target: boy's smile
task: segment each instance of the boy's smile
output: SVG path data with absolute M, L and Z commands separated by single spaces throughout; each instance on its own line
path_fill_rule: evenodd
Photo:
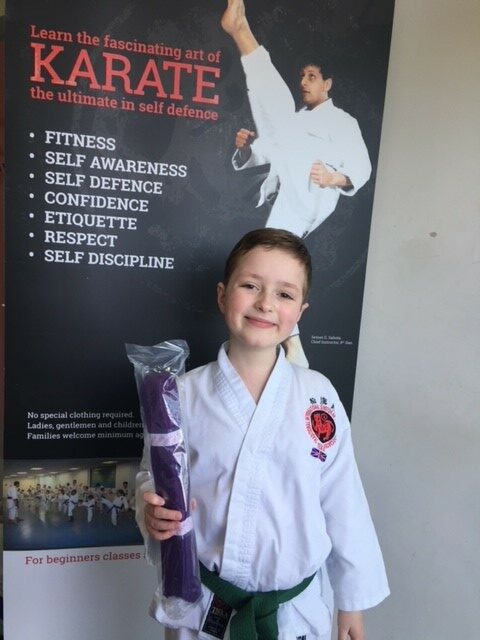
M 246 349 L 273 349 L 290 335 L 295 325 L 308 305 L 303 302 L 303 291 L 305 283 L 305 271 L 303 265 L 298 260 L 285 250 L 266 247 L 259 245 L 241 257 L 226 286 L 222 282 L 218 286 L 218 304 L 230 332 L 230 344 Z

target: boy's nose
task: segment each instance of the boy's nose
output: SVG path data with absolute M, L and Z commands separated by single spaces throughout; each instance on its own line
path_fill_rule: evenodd
M 257 300 L 256 305 L 257 309 L 264 311 L 269 311 L 273 309 L 273 304 L 272 300 L 270 296 L 266 294 L 262 294 L 264 295 L 259 296 Z

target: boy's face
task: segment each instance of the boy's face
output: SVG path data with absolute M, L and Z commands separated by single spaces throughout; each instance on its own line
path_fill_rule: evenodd
M 300 88 L 303 101 L 307 109 L 312 109 L 328 99 L 330 90 L 332 85 L 332 81 L 330 78 L 324 79 L 318 66 L 308 65 L 302 69 L 300 75 Z
M 240 258 L 226 286 L 220 282 L 217 288 L 217 301 L 230 333 L 230 343 L 245 349 L 273 349 L 288 337 L 308 305 L 303 302 L 303 291 L 305 283 L 305 270 L 301 262 L 284 250 L 258 246 Z

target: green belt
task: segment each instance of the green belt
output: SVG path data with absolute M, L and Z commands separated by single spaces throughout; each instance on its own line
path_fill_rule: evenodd
M 231 640 L 257 640 L 276 640 L 278 635 L 277 612 L 279 605 L 290 600 L 300 594 L 311 582 L 316 574 L 310 576 L 294 587 L 284 590 L 265 592 L 247 592 L 222 579 L 215 573 L 210 571 L 200 563 L 200 570 L 201 580 L 206 587 L 230 606 L 237 611 L 231 621 L 230 632 Z

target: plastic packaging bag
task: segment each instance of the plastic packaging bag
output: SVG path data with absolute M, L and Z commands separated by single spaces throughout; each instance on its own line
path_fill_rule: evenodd
M 156 493 L 165 499 L 167 508 L 182 512 L 182 527 L 180 533 L 161 543 L 161 589 L 163 596 L 160 604 L 171 618 L 180 618 L 192 603 L 196 602 L 201 596 L 201 583 L 195 538 L 190 511 L 190 491 L 188 458 L 181 417 L 178 376 L 184 373 L 184 365 L 189 353 L 188 344 L 182 340 L 172 340 L 152 346 L 126 345 L 127 356 L 134 366 L 144 431 L 145 444 L 150 450 L 151 467 Z

